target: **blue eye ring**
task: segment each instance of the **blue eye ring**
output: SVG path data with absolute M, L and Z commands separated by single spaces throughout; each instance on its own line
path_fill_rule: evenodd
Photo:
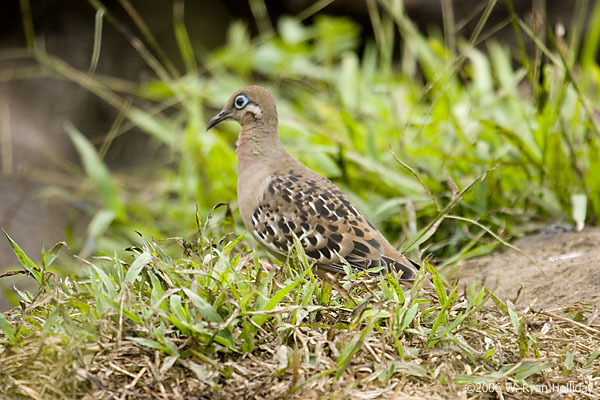
M 235 97 L 233 104 L 234 102 L 234 107 L 237 109 L 242 109 L 248 104 L 249 100 L 245 95 L 241 94 Z

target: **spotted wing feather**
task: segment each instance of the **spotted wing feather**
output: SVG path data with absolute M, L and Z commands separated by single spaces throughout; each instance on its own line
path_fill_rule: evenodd
M 384 255 L 384 246 L 381 235 L 351 203 L 343 193 L 328 180 L 316 174 L 307 177 L 306 173 L 301 175 L 290 169 L 287 173 L 272 178 L 263 197 L 251 218 L 253 235 L 274 254 L 282 258 L 286 258 L 293 245 L 293 234 L 299 238 L 308 260 L 315 263 L 321 268 L 334 272 L 344 271 L 341 256 L 355 269 L 364 270 L 370 268 L 382 267 L 402 272 L 401 279 L 412 280 L 415 276 L 415 269 Z

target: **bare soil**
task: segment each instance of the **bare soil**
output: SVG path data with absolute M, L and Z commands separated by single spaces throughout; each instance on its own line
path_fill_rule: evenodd
M 510 248 L 484 257 L 472 259 L 465 262 L 458 274 L 461 283 L 464 287 L 472 282 L 483 284 L 501 298 L 513 301 L 518 308 L 524 308 L 531 305 L 538 309 L 551 309 L 564 307 L 579 303 L 588 303 L 600 300 L 600 228 L 588 228 L 578 232 L 542 233 L 517 240 L 514 245 L 530 256 L 533 260 Z

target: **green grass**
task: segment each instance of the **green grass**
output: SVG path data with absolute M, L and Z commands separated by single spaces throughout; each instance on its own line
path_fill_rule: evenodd
M 283 395 L 315 392 L 342 397 L 351 389 L 376 390 L 401 384 L 411 393 L 453 395 L 470 384 L 509 383 L 522 387 L 598 375 L 598 341 L 593 331 L 528 310 L 520 314 L 486 289 L 470 288 L 464 295 L 448 284 L 447 274 L 458 261 L 484 254 L 506 241 L 555 221 L 595 224 L 600 214 L 600 137 L 597 118 L 600 71 L 595 61 L 600 30 L 574 30 L 566 37 L 540 36 L 516 15 L 510 16 L 518 44 L 531 39 L 537 49 L 531 57 L 521 47 L 513 55 L 506 48 L 481 36 L 494 1 L 487 2 L 474 34 L 468 39 L 419 33 L 403 13 L 401 1 L 368 2 L 374 39 L 363 43 L 357 23 L 318 12 L 324 1 L 295 17 L 283 17 L 271 28 L 262 1 L 250 1 L 261 34 L 252 38 L 243 22 L 231 24 L 226 45 L 210 53 L 190 42 L 183 20 L 183 2 L 173 3 L 174 34 L 185 70 L 180 71 L 167 59 L 144 22 L 131 14 L 143 41 L 126 36 L 157 77 L 142 84 L 93 74 L 102 43 L 102 24 L 122 24 L 98 0 L 89 2 L 97 10 L 93 52 L 89 71 L 79 71 L 36 45 L 35 32 L 22 1 L 28 48 L 5 53 L 2 58 L 30 58 L 37 62 L 39 74 L 77 83 L 119 110 L 102 146 L 92 145 L 77 127 L 67 122 L 64 126 L 82 161 L 79 173 L 65 172 L 81 188 L 51 187 L 47 193 L 82 205 L 89 223 L 82 240 L 74 233 L 68 240 L 70 251 L 57 258 L 61 244 L 43 253 L 41 265 L 32 262 L 9 237 L 24 271 L 38 282 L 34 292 L 18 291 L 20 306 L 0 317 L 1 392 L 4 396 L 74 398 L 95 390 L 101 397 L 120 390 L 139 374 L 140 382 L 178 382 L 193 377 L 195 388 L 179 386 L 180 390 L 210 391 L 214 396 L 252 387 L 251 372 L 262 365 L 274 384 L 284 383 Z M 418 288 L 403 289 L 393 277 L 366 283 L 364 277 L 340 282 L 316 279 L 299 248 L 290 260 L 267 274 L 252 249 L 236 211 L 235 124 L 205 132 L 206 123 L 235 89 L 255 82 L 270 88 L 277 98 L 282 141 L 302 162 L 336 182 L 393 244 L 415 258 L 429 255 L 439 300 L 432 302 Z M 112 172 L 102 160 L 116 137 L 133 129 L 144 131 L 152 145 L 163 150 L 151 175 L 143 179 L 129 171 Z M 587 343 L 582 347 L 548 339 L 551 334 L 562 339 L 575 333 Z M 582 26 L 585 1 L 578 1 L 573 26 Z M 29 72 L 0 70 L 0 81 Z M 589 26 L 600 21 L 598 4 Z M 315 13 L 310 25 L 301 21 Z M 48 373 L 48 365 L 62 366 Z
M 471 287 L 459 296 L 456 288 L 446 288 L 434 268 L 429 267 L 439 300 L 434 300 L 421 289 L 423 273 L 411 289 L 403 288 L 392 275 L 384 279 L 316 279 L 299 246 L 291 261 L 267 272 L 241 243 L 242 237 L 226 236 L 218 229 L 201 229 L 193 242 L 171 239 L 158 242 L 141 238 L 143 244 L 120 255 L 104 256 L 82 261 L 80 275 L 65 277 L 51 271 L 60 245 L 45 253 L 43 264 L 37 266 L 15 243 L 11 242 L 24 269 L 38 280 L 40 287 L 35 293 L 19 291 L 20 306 L 0 317 L 0 383 L 0 394 L 9 398 L 79 398 L 90 392 L 99 398 L 136 393 L 156 398 L 168 398 L 176 393 L 220 398 L 224 396 L 261 395 L 271 398 L 312 394 L 343 396 L 355 390 L 377 392 L 403 383 L 404 393 L 448 397 L 462 390 L 477 396 L 496 386 L 506 391 L 539 387 L 569 383 L 585 385 L 586 393 L 597 393 L 594 384 L 584 376 L 598 376 L 600 347 L 597 330 L 576 321 L 594 308 L 583 305 L 574 318 L 528 310 L 518 314 L 510 301 L 502 302 L 485 288 Z M 186 249 L 184 257 L 173 258 L 167 254 L 182 246 Z M 152 388 L 157 381 L 168 386 L 163 391 Z M 280 385 L 276 390 L 268 387 L 271 383 Z

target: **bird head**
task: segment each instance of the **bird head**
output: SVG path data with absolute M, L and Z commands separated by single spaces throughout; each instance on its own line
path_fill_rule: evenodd
M 242 127 L 249 126 L 277 126 L 277 112 L 274 98 L 268 90 L 259 86 L 248 86 L 237 91 L 230 97 L 225 106 L 217 115 L 210 120 L 207 126 L 207 130 L 225 120 L 233 120 L 239 123 Z

